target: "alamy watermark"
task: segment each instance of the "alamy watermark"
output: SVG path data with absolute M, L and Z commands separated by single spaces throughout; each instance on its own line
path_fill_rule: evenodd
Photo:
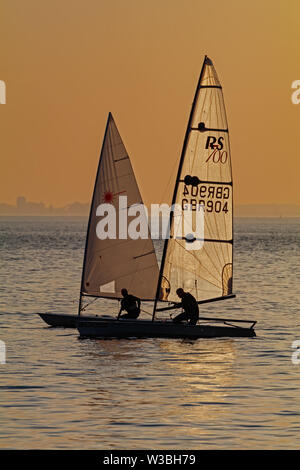
M 296 105 L 300 103 L 300 80 L 296 80 L 292 82 L 291 88 L 296 90 L 292 93 L 291 97 L 292 103 Z
M 294 349 L 296 349 L 292 354 L 292 355 L 291 359 L 293 364 L 296 365 L 300 364 L 300 340 L 294 340 L 291 347 Z
M 6 364 L 6 346 L 4 341 L 0 340 L 0 364 Z
M 191 250 L 198 250 L 202 248 L 204 241 L 204 207 L 200 204 L 175 204 L 171 206 L 167 204 L 151 204 L 150 215 L 148 212 L 147 207 L 142 204 L 135 204 L 128 206 L 127 196 L 119 196 L 118 200 L 118 204 L 104 203 L 100 204 L 96 210 L 96 216 L 100 218 L 96 226 L 96 234 L 98 238 L 102 240 L 109 239 L 125 239 L 129 238 L 133 240 L 150 238 L 155 239 L 166 239 L 170 238 L 170 216 L 172 211 L 173 222 L 172 238 L 186 241 L 186 249 Z
M 0 104 L 6 104 L 6 85 L 4 81 L 2 80 L 0 80 Z

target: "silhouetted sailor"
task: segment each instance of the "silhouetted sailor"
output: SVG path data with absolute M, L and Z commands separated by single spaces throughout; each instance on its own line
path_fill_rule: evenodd
M 182 299 L 181 304 L 177 305 L 182 307 L 184 311 L 175 317 L 173 320 L 175 323 L 184 321 L 189 319 L 189 324 L 196 325 L 199 318 L 199 308 L 196 299 L 190 293 L 186 292 L 181 288 L 178 288 L 176 292 L 178 297 Z
M 138 298 L 132 295 L 128 294 L 128 293 L 127 289 L 123 288 L 121 291 L 123 298 L 121 301 L 121 307 L 118 316 L 118 318 L 125 318 L 134 319 L 138 318 L 138 317 L 140 313 L 140 308 L 141 300 Z M 123 310 L 127 311 L 127 314 L 120 315 Z

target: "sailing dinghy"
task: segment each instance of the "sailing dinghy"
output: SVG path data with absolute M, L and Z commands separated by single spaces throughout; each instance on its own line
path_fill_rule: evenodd
M 141 199 L 127 153 L 119 135 L 111 115 L 109 117 L 99 164 L 90 214 L 84 259 L 77 326 L 81 337 L 102 338 L 140 337 L 201 338 L 226 337 L 254 337 L 254 320 L 199 317 L 199 324 L 175 323 L 169 318 L 158 318 L 167 311 L 178 309 L 177 289 L 182 288 L 193 295 L 199 304 L 234 298 L 233 289 L 233 216 L 232 173 L 228 129 L 222 89 L 212 62 L 206 55 L 204 60 L 189 119 L 175 185 L 172 203 L 180 207 L 181 211 L 174 210 L 170 212 L 170 237 L 165 240 L 161 265 L 159 272 L 151 238 L 146 240 L 136 239 L 99 240 L 96 236 L 97 208 L 106 193 L 114 203 L 113 195 L 124 194 L 128 195 L 128 204 L 139 203 Z M 152 319 L 85 318 L 81 313 L 82 297 L 87 296 L 120 299 L 122 287 L 141 299 L 154 301 Z M 204 222 L 203 236 L 193 234 L 194 219 L 198 210 L 202 211 Z M 185 209 L 192 212 L 191 226 L 179 231 Z M 115 207 L 119 209 L 116 198 Z
M 109 113 L 97 172 L 88 225 L 82 274 L 78 315 L 47 313 L 39 313 L 40 317 L 50 326 L 76 328 L 79 320 L 88 305 L 83 305 L 83 299 L 88 297 L 120 300 L 121 296 L 121 289 L 126 287 L 128 291 L 143 300 L 154 300 L 156 292 L 159 273 L 157 260 L 152 240 L 148 230 L 147 239 L 129 239 L 124 232 L 124 217 L 127 217 L 127 211 L 129 207 L 143 210 L 143 203 L 131 164 L 130 159 L 111 113 Z M 99 219 L 97 209 L 102 204 L 108 204 L 117 216 L 114 238 L 100 239 L 97 234 Z M 98 315 L 84 316 L 85 321 L 98 319 Z M 124 201 L 125 196 L 126 206 L 120 206 Z M 107 319 L 107 315 L 101 318 Z M 146 217 L 145 212 L 141 215 Z

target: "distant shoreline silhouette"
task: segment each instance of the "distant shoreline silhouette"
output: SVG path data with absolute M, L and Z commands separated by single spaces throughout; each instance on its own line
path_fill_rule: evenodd
M 22 215 L 26 216 L 35 215 L 78 215 L 87 216 L 89 212 L 90 203 L 84 203 L 74 202 L 61 207 L 53 207 L 52 205 L 46 206 L 43 202 L 39 202 L 39 203 L 27 201 L 25 197 L 19 196 L 16 201 L 16 206 L 4 203 L 0 203 L 0 215 Z
M 28 216 L 32 215 L 43 216 L 88 216 L 91 204 L 87 203 L 74 202 L 61 207 L 55 207 L 51 205 L 47 205 L 42 202 L 37 203 L 35 202 L 27 201 L 25 197 L 19 196 L 16 201 L 16 205 L 13 205 L 5 203 L 0 203 L 0 216 L 8 215 L 9 216 Z M 300 217 L 300 205 L 294 204 L 242 204 L 234 206 L 234 213 L 235 217 Z

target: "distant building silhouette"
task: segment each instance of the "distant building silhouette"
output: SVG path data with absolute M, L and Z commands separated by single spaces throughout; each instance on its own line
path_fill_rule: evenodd
M 19 196 L 16 200 L 16 206 L 11 205 L 4 203 L 0 203 L 0 214 L 3 215 L 67 215 L 80 215 L 84 216 L 88 215 L 89 209 L 89 204 L 87 204 L 76 202 L 69 204 L 65 206 L 56 208 L 51 205 L 47 207 L 43 202 L 39 202 L 39 203 L 27 201 L 24 196 Z
M 17 209 L 21 211 L 24 210 L 24 209 L 26 205 L 26 198 L 22 196 L 19 196 L 17 199 Z
M 0 215 L 35 215 L 72 216 L 87 216 L 89 212 L 90 204 L 86 203 L 74 202 L 62 207 L 54 207 L 51 205 L 47 206 L 42 202 L 38 203 L 27 201 L 25 196 L 19 196 L 16 200 L 16 206 L 5 203 L 0 203 Z M 300 217 L 300 205 L 294 204 L 247 204 L 243 205 L 235 205 L 235 217 Z
M 25 197 L 23 196 L 19 196 L 16 201 L 17 207 L 17 213 L 24 214 L 29 214 L 37 215 L 47 213 L 49 212 L 44 203 L 40 202 L 40 203 L 31 202 L 27 202 Z

